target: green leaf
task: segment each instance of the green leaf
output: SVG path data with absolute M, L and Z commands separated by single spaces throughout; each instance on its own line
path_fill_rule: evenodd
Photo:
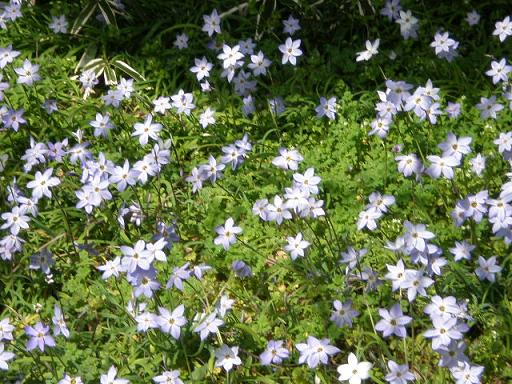
M 95 58 L 97 50 L 97 46 L 93 44 L 87 47 L 81 57 L 79 61 L 74 70 L 74 73 L 76 73 L 81 69 L 88 63 Z
M 145 81 L 145 78 L 137 71 L 132 67 L 125 62 L 121 60 L 113 60 L 112 65 L 114 66 L 129 76 L 137 81 Z
M 100 0 L 98 3 L 99 8 L 106 21 L 108 25 L 112 25 L 113 26 L 117 29 L 117 25 L 116 18 L 114 12 L 111 7 L 111 6 L 108 1 L 104 0 Z
M 106 63 L 105 63 L 104 59 L 100 58 L 96 59 L 93 59 L 88 62 L 83 66 L 83 70 L 85 71 L 92 70 L 96 72 L 98 72 L 97 71 L 99 67 L 104 67 Z
M 115 72 L 112 67 L 106 66 L 104 68 L 104 75 L 105 83 L 108 85 L 113 85 L 117 84 L 117 77 Z
M 77 34 L 85 24 L 95 11 L 97 6 L 98 5 L 96 1 L 92 0 L 82 9 L 82 10 L 77 17 L 74 22 L 70 32 L 72 34 Z
M 196 366 L 192 372 L 190 378 L 194 381 L 203 381 L 205 378 L 208 371 L 208 367 L 205 365 L 199 365 L 201 366 Z
M 260 340 L 260 336 L 250 327 L 245 324 L 239 323 L 235 323 L 234 326 L 235 327 L 246 333 L 251 335 L 252 338 L 256 341 Z

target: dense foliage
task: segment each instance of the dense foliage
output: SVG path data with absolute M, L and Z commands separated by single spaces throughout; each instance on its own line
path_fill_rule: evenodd
M 512 240 L 512 89 L 509 60 L 512 46 L 512 20 L 507 14 L 507 1 L 470 2 L 364 1 L 182 1 L 150 0 L 10 1 L 0 13 L 0 215 L 0 381 L 8 383 L 330 383 L 334 382 L 417 383 L 506 383 L 512 380 L 512 280 L 510 244 Z

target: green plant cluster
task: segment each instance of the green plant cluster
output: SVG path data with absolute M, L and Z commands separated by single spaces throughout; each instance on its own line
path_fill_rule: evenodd
M 38 200 L 38 215 L 30 215 L 29 229 L 19 232 L 23 249 L 10 257 L 0 245 L 0 320 L 7 318 L 14 327 L 12 340 L 0 340 L 15 356 L 0 373 L 1 383 L 58 383 L 67 375 L 80 377 L 83 383 L 97 383 L 112 365 L 118 369 L 118 376 L 134 383 L 150 383 L 160 372 L 178 370 L 185 383 L 330 383 L 338 381 L 337 367 L 346 363 L 350 352 L 373 364 L 368 382 L 385 383 L 389 359 L 408 366 L 418 383 L 452 383 L 449 369 L 439 366 L 440 356 L 424 333 L 433 326 L 424 310 L 435 294 L 467 303 L 466 354 L 473 365 L 484 367 L 481 383 L 506 383 L 512 381 L 512 261 L 509 244 L 493 232 L 489 217 L 455 226 L 452 211 L 460 200 L 485 189 L 495 199 L 509 180 L 510 164 L 494 142 L 511 128 L 512 113 L 502 93 L 497 99 L 505 106 L 496 119 L 483 119 L 475 105 L 499 90 L 485 74 L 493 60 L 510 57 L 512 37 L 501 43 L 492 33 L 495 23 L 507 16 L 507 2 L 439 3 L 401 1 L 421 21 L 417 39 L 403 40 L 398 25 L 379 14 L 384 1 L 340 1 L 126 1 L 122 10 L 111 0 L 66 2 L 56 0 L 22 4 L 22 16 L 0 30 L 0 47 L 11 46 L 21 54 L 0 73 L 10 87 L 4 91 L 0 115 L 22 109 L 25 122 L 16 130 L 0 126 L 0 181 L 0 213 L 11 212 L 14 183 L 26 197 L 37 173 L 51 168 L 60 183 L 51 189 L 51 197 Z M 127 160 L 131 166 L 153 150 L 155 139 L 144 145 L 133 134 L 135 125 L 144 121 L 150 113 L 161 126 L 159 146 L 169 149 L 170 161 L 144 182 L 119 190 L 113 182 L 108 187 L 113 196 L 88 212 L 76 205 L 86 163 L 102 154 L 119 167 Z M 426 295 L 409 302 L 406 289 L 392 290 L 387 268 L 403 258 L 408 268 L 421 269 L 406 256 L 390 249 L 389 244 L 404 235 L 406 222 L 425 224 L 436 236 L 432 241 L 443 253 L 446 264 Z M 220 48 L 250 37 L 272 62 L 267 75 L 255 78 L 254 113 L 244 114 L 244 100 L 220 74 L 224 69 L 202 28 L 203 18 L 215 9 L 222 15 L 222 33 L 211 37 Z M 462 111 L 456 119 L 443 112 L 434 124 L 405 111 L 395 118 L 385 139 L 369 134 L 379 96 L 390 79 L 423 87 L 429 78 L 439 90 L 439 103 L 444 110 L 449 103 L 459 103 Z M 176 229 L 176 239 L 165 252 L 166 261 L 153 264 L 160 287 L 150 298 L 134 297 L 134 287 L 124 273 L 104 279 L 98 268 L 124 254 L 121 247 L 132 247 L 140 240 L 151 243 L 161 221 Z M 292 185 L 294 173 L 303 174 L 310 167 L 321 180 L 316 198 L 323 201 L 324 216 L 266 222 L 252 212 L 256 200 L 272 201 Z M 406 177 L 397 168 L 396 156 L 414 153 L 428 167 L 427 155 L 442 155 L 438 146 L 451 131 L 458 137 L 472 137 L 471 153 L 454 169 L 454 178 Z M 211 156 L 219 160 L 225 147 L 246 135 L 253 146 L 236 170 L 227 164 L 220 178 L 195 192 L 187 178 Z M 142 302 L 151 313 L 184 305 L 187 321 L 178 340 L 156 328 L 140 331 L 136 318 Z M 56 305 L 62 310 L 71 337 L 55 336 L 55 348 L 28 350 L 26 328 L 40 322 L 51 327 Z M 300 361 L 297 346 L 310 336 L 328 340 L 341 351 L 313 369 Z M 381 310 L 397 303 L 411 319 L 405 338 L 384 336 L 375 329 Z M 303 27 L 292 39 L 301 39 L 302 54 L 296 66 L 282 64 L 278 46 L 286 41 L 282 21 L 293 15 Z M 374 230 L 358 229 L 358 219 L 374 191 L 396 198 Z M 223 295 L 235 300 L 218 331 L 203 341 L 195 330 L 199 313 L 212 313 Z M 48 158 L 26 171 L 26 150 L 38 143 L 54 143 L 68 138 L 68 153 L 62 161 Z M 154 99 L 181 91 L 192 92 L 196 108 L 188 115 L 171 109 L 164 114 L 154 113 Z M 459 55 L 452 63 L 437 57 L 430 44 L 439 30 L 450 31 L 460 43 Z M 262 365 L 260 357 L 269 340 L 283 340 L 291 356 L 280 364 Z M 359 313 L 351 326 L 338 327 L 332 320 L 333 300 L 350 301 Z M 117 107 L 107 105 L 102 97 L 123 79 L 134 79 L 134 92 Z M 210 265 L 201 278 L 188 278 L 181 289 L 165 285 L 178 267 Z M 230 217 L 243 229 L 229 249 L 216 244 L 217 230 Z M 203 55 L 213 64 L 210 92 L 203 92 L 191 68 Z M 227 371 L 217 364 L 216 352 L 221 345 L 238 346 L 242 363 Z M 493 283 L 477 277 L 478 257 L 496 256 L 501 269 Z M 303 158 L 297 170 L 283 170 L 272 163 L 282 148 L 297 150 Z M 16 82 L 24 59 L 39 65 L 40 79 L 30 86 Z M 300 233 L 310 244 L 304 255 L 293 260 L 285 249 L 289 237 Z M 320 97 L 336 97 L 336 118 L 318 117 L 315 111 Z M 449 249 L 463 239 L 475 245 L 471 260 L 455 260 Z M 90 122 L 107 113 L 115 126 L 106 137 L 96 136 Z M 355 61 L 366 40 L 380 39 L 379 54 L 366 62 Z M 51 276 L 34 267 L 33 257 L 49 249 L 52 255 Z M 368 251 L 351 271 L 340 259 L 349 248 Z M 119 211 L 135 205 L 140 211 L 141 223 L 126 218 L 121 226 Z M 70 22 L 66 33 L 55 33 L 47 26 L 60 14 Z M 479 152 L 487 158 L 486 169 L 477 177 L 469 160 Z M 95 73 L 98 83 L 87 93 L 79 78 L 86 70 Z M 84 142 L 91 157 L 70 161 L 71 148 Z M 202 128 L 199 116 L 208 106 L 215 110 L 215 123 Z M 251 276 L 240 278 L 232 267 L 239 260 L 251 268 Z M 475 8 L 481 16 L 480 23 L 472 28 L 463 19 Z M 181 32 L 189 36 L 188 48 L 178 49 L 173 42 Z M 286 109 L 278 114 L 268 101 L 281 97 Z M 58 110 L 49 114 L 41 105 L 55 99 Z M 361 276 L 369 269 L 375 273 L 376 287 Z M 7 226 L 0 231 L 1 237 L 11 234 Z

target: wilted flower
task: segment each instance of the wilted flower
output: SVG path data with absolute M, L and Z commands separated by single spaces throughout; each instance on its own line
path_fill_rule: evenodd
M 380 44 L 380 39 L 377 39 L 373 42 L 367 40 L 365 44 L 366 50 L 357 53 L 357 56 L 356 60 L 357 62 L 362 61 L 367 61 L 371 59 L 374 55 L 378 54 L 378 48 Z
M 235 273 L 237 277 L 242 278 L 251 277 L 252 275 L 252 271 L 250 267 L 244 262 L 241 260 L 237 260 L 232 263 L 232 268 Z

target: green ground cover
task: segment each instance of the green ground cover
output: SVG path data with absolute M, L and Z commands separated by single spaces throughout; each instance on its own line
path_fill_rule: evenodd
M 512 280 L 510 244 L 512 240 L 512 88 L 509 62 L 512 46 L 512 26 L 508 1 L 465 2 L 389 1 L 167 1 L 163 0 L 11 1 L 0 8 L 0 383 L 334 383 L 507 383 L 512 381 Z

